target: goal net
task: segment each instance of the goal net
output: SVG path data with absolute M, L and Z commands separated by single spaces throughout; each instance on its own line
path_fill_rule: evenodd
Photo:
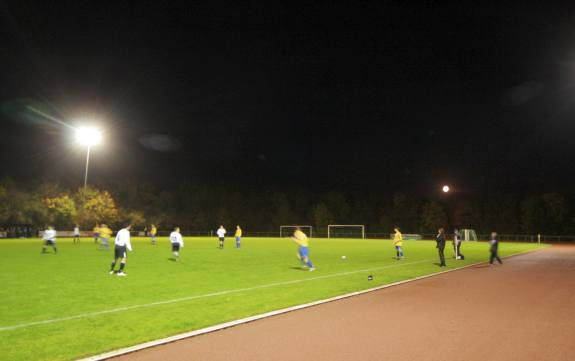
M 280 237 L 288 237 L 292 236 L 294 231 L 298 227 L 305 233 L 306 233 L 309 238 L 312 238 L 313 234 L 313 227 L 310 225 L 281 225 L 280 228 Z
M 365 238 L 365 225 L 328 225 L 327 232 L 327 238 Z
M 471 229 L 462 229 L 460 232 L 461 240 L 464 241 L 476 241 L 478 240 L 477 235 L 475 230 Z

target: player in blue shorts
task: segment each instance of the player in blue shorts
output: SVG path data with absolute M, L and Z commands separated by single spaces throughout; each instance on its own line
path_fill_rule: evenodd
M 303 233 L 299 227 L 297 227 L 291 239 L 299 245 L 298 253 L 298 257 L 305 266 L 309 267 L 309 271 L 315 271 L 315 268 L 309 257 L 309 240 L 307 236 Z

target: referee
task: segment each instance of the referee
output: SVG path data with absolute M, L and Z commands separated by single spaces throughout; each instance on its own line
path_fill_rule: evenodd
M 131 224 L 127 224 L 126 227 L 118 231 L 115 239 L 115 243 L 114 258 L 111 264 L 110 274 L 116 273 L 118 276 L 127 276 L 124 272 L 125 267 L 126 263 L 127 254 L 127 250 L 132 251 L 130 240 L 130 234 Z M 117 259 L 121 259 L 120 267 L 117 273 L 114 271 Z

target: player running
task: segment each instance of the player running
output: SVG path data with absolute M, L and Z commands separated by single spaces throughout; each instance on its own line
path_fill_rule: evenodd
M 235 233 L 236 247 L 238 249 L 240 249 L 241 245 L 242 230 L 239 225 L 237 225 Z
M 94 226 L 93 231 L 93 235 L 95 244 L 96 243 L 98 243 L 99 237 L 100 227 L 98 223 Z
M 296 227 L 293 236 L 290 238 L 299 245 L 298 252 L 298 257 L 304 266 L 309 267 L 309 271 L 315 271 L 315 268 L 311 261 L 309 257 L 309 240 L 305 233 L 301 231 L 300 227 Z
M 109 244 L 108 240 L 110 239 L 113 232 L 106 224 L 101 224 L 99 231 L 101 242 L 99 249 L 104 249 L 108 250 L 109 248 Z
M 180 248 L 184 248 L 184 242 L 179 227 L 175 227 L 174 231 L 170 234 L 169 238 L 171 243 L 172 249 L 173 254 L 176 261 L 179 261 L 179 254 Z
M 111 275 L 115 273 L 115 267 L 117 259 L 121 259 L 120 267 L 116 274 L 119 276 L 127 276 L 124 272 L 127 256 L 127 251 L 132 251 L 130 239 L 130 234 L 131 224 L 127 224 L 125 228 L 121 229 L 117 234 L 115 239 L 115 243 L 114 258 L 111 264 L 110 273 Z
M 156 245 L 157 237 L 157 230 L 156 226 L 152 224 L 150 229 L 149 234 L 151 239 L 151 243 L 152 245 Z
M 399 260 L 404 257 L 402 249 L 403 242 L 402 244 L 403 239 L 402 235 L 398 226 L 394 228 L 395 233 L 394 236 L 394 240 L 393 242 L 395 247 L 396 253 L 396 259 Z
M 80 229 L 78 224 L 76 224 L 73 231 L 73 243 L 80 243 Z
M 216 233 L 219 239 L 219 248 L 222 249 L 224 248 L 224 244 L 226 231 L 222 224 L 221 224 Z
M 49 246 L 53 247 L 54 253 L 57 253 L 56 240 L 56 235 L 57 235 L 56 231 L 52 226 L 48 226 L 46 230 L 43 232 L 43 236 L 44 244 L 42 250 L 42 254 L 46 253 L 46 248 Z

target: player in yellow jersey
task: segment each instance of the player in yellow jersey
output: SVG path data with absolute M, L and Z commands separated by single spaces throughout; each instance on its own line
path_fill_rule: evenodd
M 303 264 L 309 267 L 309 271 L 315 271 L 315 268 L 311 261 L 309 257 L 309 240 L 305 233 L 301 231 L 300 227 L 296 227 L 293 236 L 290 238 L 299 245 L 298 252 L 298 257 Z
M 240 249 L 241 245 L 242 230 L 239 225 L 237 225 L 235 233 L 236 247 L 238 249 Z
M 101 241 L 100 248 L 105 248 L 106 250 L 109 249 L 109 244 L 108 240 L 109 240 L 113 232 L 112 231 L 106 224 L 102 224 L 99 229 L 100 237 Z
M 403 244 L 403 238 L 401 233 L 399 227 L 395 227 L 394 230 L 395 232 L 394 237 L 394 241 L 393 241 L 396 251 L 396 259 L 399 260 L 404 257 L 403 256 L 402 246 Z
M 151 243 L 152 245 L 156 245 L 156 243 L 157 237 L 156 239 L 157 234 L 157 230 L 156 226 L 152 224 L 150 229 L 149 234 L 151 238 Z

